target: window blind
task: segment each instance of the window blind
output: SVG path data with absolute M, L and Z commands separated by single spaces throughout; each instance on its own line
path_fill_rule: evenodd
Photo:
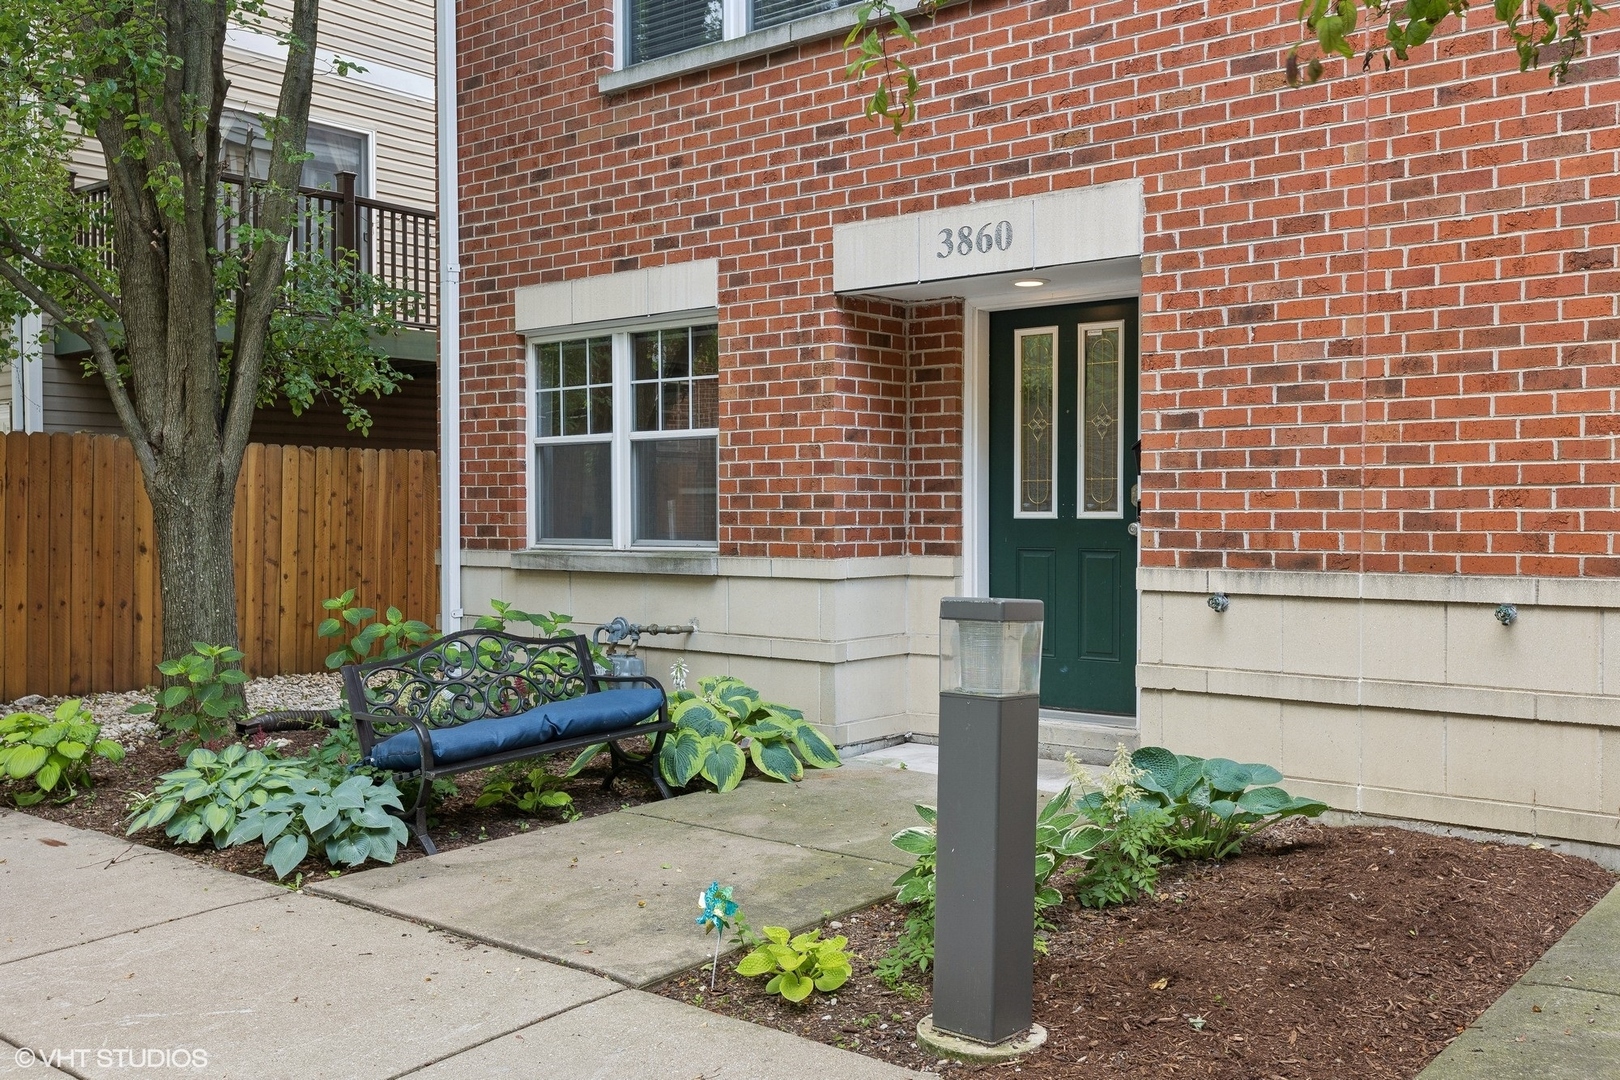
M 723 35 L 721 0 L 626 0 L 630 23 L 629 31 L 630 63 L 638 63 L 690 49 L 721 40 Z
M 832 10 L 845 6 L 849 6 L 858 0 L 752 0 L 752 29 L 761 29 L 777 25 L 810 15 Z

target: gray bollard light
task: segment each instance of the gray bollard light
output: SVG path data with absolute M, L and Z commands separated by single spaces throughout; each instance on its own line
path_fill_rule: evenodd
M 939 749 L 934 984 L 933 1012 L 918 1025 L 919 1041 L 937 1053 L 966 1060 L 998 1060 L 1029 1052 L 1045 1041 L 1046 1032 L 1032 1021 L 1036 785 L 1040 669 L 1044 608 L 1039 600 L 948 598 L 941 601 Z

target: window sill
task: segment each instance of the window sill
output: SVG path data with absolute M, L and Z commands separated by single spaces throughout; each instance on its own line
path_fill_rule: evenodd
M 858 6 L 852 5 L 698 48 L 647 61 L 602 75 L 598 80 L 599 92 L 605 95 L 620 93 L 682 75 L 778 51 L 787 48 L 846 33 L 855 25 Z M 898 6 L 901 13 L 908 16 L 913 15 L 917 7 L 915 0 L 907 0 Z
M 626 550 L 595 550 L 580 548 L 537 548 L 511 552 L 511 567 L 516 570 L 546 570 L 550 571 L 719 577 L 719 551 L 712 549 Z

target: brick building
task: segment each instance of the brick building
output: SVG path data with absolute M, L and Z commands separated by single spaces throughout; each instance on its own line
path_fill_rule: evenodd
M 459 31 L 463 297 L 463 579 L 468 613 L 493 595 L 598 621 L 698 621 L 699 632 L 672 643 L 698 673 L 727 669 L 798 705 L 846 744 L 933 729 L 937 600 L 945 594 L 1032 595 L 1048 601 L 1043 741 L 1052 751 L 1133 739 L 1281 765 L 1295 786 L 1346 810 L 1620 844 L 1620 510 L 1615 501 L 1619 96 L 1614 33 L 1600 33 L 1564 87 L 1517 65 L 1485 11 L 1388 74 L 1334 65 L 1320 86 L 1288 89 L 1281 60 L 1298 33 L 1291 4 L 959 1 L 920 25 L 921 112 L 902 137 L 860 118 L 861 90 L 842 78 L 851 8 L 826 0 L 468 0 Z

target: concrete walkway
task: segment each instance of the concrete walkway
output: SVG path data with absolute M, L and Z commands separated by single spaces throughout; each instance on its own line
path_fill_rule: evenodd
M 731 883 L 753 923 L 804 926 L 884 897 L 905 859 L 886 839 L 913 819 L 912 801 L 932 801 L 931 777 L 858 764 L 819 774 L 794 787 L 753 781 L 724 797 L 697 795 L 321 882 L 295 892 L 197 865 L 181 857 L 19 814 L 0 814 L 0 1077 L 126 1077 L 132 1064 L 146 1065 L 141 1075 L 201 1075 L 261 1080 L 298 1077 L 507 1077 L 610 1080 L 692 1080 L 699 1078 L 898 1080 L 914 1074 L 860 1056 L 724 1017 L 636 989 L 707 960 L 712 943 L 694 926 L 698 893 L 713 879 Z
M 1616 887 L 1573 926 L 1529 971 L 1420 1074 L 1419 1080 L 1620 1080 L 1620 887 Z

